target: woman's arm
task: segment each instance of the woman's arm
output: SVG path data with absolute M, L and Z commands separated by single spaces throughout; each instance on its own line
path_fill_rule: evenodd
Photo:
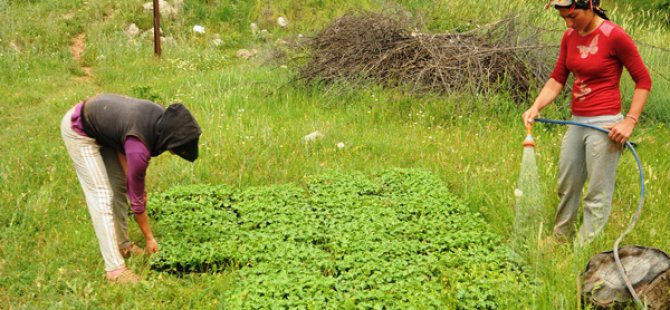
M 614 142 L 623 143 L 630 137 L 647 101 L 652 84 L 651 77 L 642 59 L 634 42 L 625 32 L 621 31 L 616 33 L 613 39 L 615 43 L 614 50 L 617 57 L 623 64 L 635 82 L 635 87 L 629 111 L 623 121 L 608 127 L 610 130 L 609 136 Z
M 522 118 L 524 125 L 528 126 L 534 123 L 534 119 L 538 116 L 541 110 L 552 102 L 559 95 L 563 88 L 563 84 L 557 81 L 553 78 L 550 78 L 546 83 L 540 92 L 534 103 L 528 110 L 523 113 Z
M 626 142 L 631 135 L 645 105 L 649 95 L 649 90 L 645 89 L 639 89 L 639 88 L 634 91 L 630 109 L 624 120 L 610 127 L 609 126 L 610 131 L 609 136 L 614 142 L 622 143 Z
M 146 251 L 149 255 L 158 251 L 158 245 L 153 235 L 148 217 L 146 211 L 146 203 L 147 199 L 145 189 L 145 178 L 150 158 L 150 153 L 144 144 L 137 138 L 133 136 L 129 136 L 126 140 L 124 146 L 126 154 L 119 154 L 119 158 L 127 177 L 127 190 L 131 203 L 131 209 L 135 215 L 135 219 L 139 226 L 146 240 Z
M 151 254 L 158 252 L 158 244 L 153 235 L 151 229 L 148 216 L 146 211 L 139 214 L 135 214 L 135 218 L 145 238 L 146 243 L 146 247 L 145 249 L 146 253 Z

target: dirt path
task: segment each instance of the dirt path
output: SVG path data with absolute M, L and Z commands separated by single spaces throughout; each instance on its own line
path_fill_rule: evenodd
M 82 65 L 81 57 L 84 51 L 85 47 L 85 33 L 80 33 L 71 40 L 70 50 L 75 61 L 80 64 L 81 67 L 84 72 L 84 76 L 78 76 L 73 79 L 91 82 L 93 78 L 92 71 L 90 67 Z

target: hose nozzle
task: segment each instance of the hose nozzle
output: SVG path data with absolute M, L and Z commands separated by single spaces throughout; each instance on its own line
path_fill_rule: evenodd
M 522 145 L 525 147 L 535 147 L 535 143 L 533 138 L 532 135 L 532 129 L 531 125 L 526 125 L 527 135 Z

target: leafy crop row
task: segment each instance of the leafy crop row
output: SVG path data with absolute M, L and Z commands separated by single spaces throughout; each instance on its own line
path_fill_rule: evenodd
M 174 188 L 151 199 L 149 208 L 156 219 L 162 246 L 160 254 L 153 256 L 151 262 L 154 269 L 172 272 L 216 272 L 224 269 L 237 271 L 236 284 L 225 294 L 225 303 L 232 308 L 299 308 L 310 309 L 358 307 L 365 308 L 500 308 L 500 297 L 523 289 L 528 283 L 523 275 L 523 266 L 510 260 L 510 250 L 489 230 L 481 215 L 469 212 L 436 176 L 424 171 L 394 169 L 381 172 L 374 180 L 357 173 L 333 172 L 309 178 L 304 188 L 294 185 L 282 185 L 234 190 L 228 187 L 199 185 Z

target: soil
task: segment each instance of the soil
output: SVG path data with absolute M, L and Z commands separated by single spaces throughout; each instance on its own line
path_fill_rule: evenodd
M 81 57 L 84 51 L 85 47 L 85 33 L 80 33 L 71 40 L 70 50 L 75 61 L 79 63 L 84 73 L 84 76 L 75 77 L 76 80 L 91 81 L 93 76 L 92 74 L 92 70 L 90 67 L 82 65 Z

